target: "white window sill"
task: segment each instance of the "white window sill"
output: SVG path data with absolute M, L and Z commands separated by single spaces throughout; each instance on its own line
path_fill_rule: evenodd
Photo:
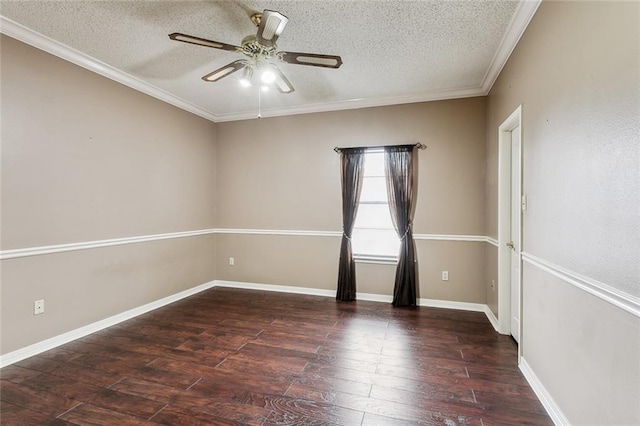
M 391 256 L 382 256 L 360 255 L 354 255 L 353 258 L 356 263 L 378 264 L 393 265 L 397 265 L 397 257 Z

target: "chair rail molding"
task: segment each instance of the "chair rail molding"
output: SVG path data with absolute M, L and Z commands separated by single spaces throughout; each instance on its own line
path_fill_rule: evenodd
M 216 229 L 203 229 L 201 230 L 177 232 L 129 237 L 100 240 L 63 244 L 33 247 L 4 250 L 0 251 L 0 260 L 42 255 L 89 249 L 147 242 L 167 239 L 188 237 L 212 234 L 216 233 Z
M 557 265 L 526 252 L 522 252 L 522 260 L 527 263 L 536 267 L 558 278 L 567 283 L 572 285 L 638 317 L 640 317 L 640 298 L 617 289 L 611 286 L 606 284 L 582 275 L 565 268 Z
M 207 229 L 157 234 L 118 238 L 52 245 L 10 249 L 0 251 L 0 260 L 59 253 L 129 244 L 148 242 L 167 239 L 191 237 L 212 234 L 264 235 L 287 236 L 328 237 L 342 237 L 342 231 L 290 230 L 223 228 L 209 228 Z M 415 234 L 414 239 L 419 240 L 485 242 L 491 243 L 489 237 L 474 235 Z

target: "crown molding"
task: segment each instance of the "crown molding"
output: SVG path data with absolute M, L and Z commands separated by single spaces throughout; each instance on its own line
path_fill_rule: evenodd
M 39 49 L 117 82 L 167 103 L 211 121 L 217 121 L 217 117 L 211 113 L 129 74 L 55 40 L 32 30 L 1 15 L 0 16 L 0 32 Z
M 405 104 L 475 97 L 486 95 L 481 87 L 472 87 L 470 88 L 465 88 L 442 91 L 435 91 L 424 93 L 371 99 L 354 99 L 287 107 L 267 109 L 261 110 L 261 119 L 284 116 L 327 112 L 387 106 Z M 226 114 L 220 114 L 216 117 L 217 122 L 239 121 L 242 120 L 257 119 L 257 111 Z
M 214 114 L 199 107 L 103 62 L 0 15 L 0 32 L 18 40 L 98 74 L 213 122 L 224 122 L 257 119 L 257 113 L 253 111 L 225 114 Z M 265 118 L 375 107 L 463 98 L 481 96 L 485 96 L 481 86 L 457 89 L 372 99 L 355 99 L 263 110 L 261 118 Z
M 515 14 L 514 14 L 488 69 L 483 79 L 481 86 L 483 95 L 488 95 L 492 87 L 529 24 L 535 13 L 543 0 L 525 0 L 519 2 Z
M 468 87 L 414 94 L 367 99 L 363 98 L 269 109 L 262 111 L 261 118 L 265 118 L 356 109 L 474 97 L 487 95 L 540 4 L 542 0 L 525 0 L 518 3 L 517 9 L 482 81 L 480 86 Z M 168 92 L 53 39 L 32 30 L 5 17 L 0 14 L 0 32 L 89 70 L 141 92 L 213 122 L 224 122 L 257 119 L 257 113 L 253 111 L 225 114 L 214 114 Z

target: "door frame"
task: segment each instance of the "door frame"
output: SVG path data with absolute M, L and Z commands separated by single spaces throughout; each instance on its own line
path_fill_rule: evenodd
M 521 203 L 522 197 L 522 155 L 524 148 L 522 133 L 522 104 L 499 126 L 498 133 L 498 272 L 498 321 L 500 334 L 511 335 L 511 249 L 505 245 L 511 240 L 511 152 L 511 145 L 512 131 L 519 127 L 520 131 L 520 169 L 518 197 Z M 522 331 L 523 327 L 522 308 L 522 211 L 521 214 L 519 234 L 520 245 L 518 256 L 520 267 L 520 320 L 519 341 L 523 342 Z M 518 361 L 520 359 L 520 343 Z

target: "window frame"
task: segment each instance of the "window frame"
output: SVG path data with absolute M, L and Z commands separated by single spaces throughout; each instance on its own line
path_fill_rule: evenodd
M 384 167 L 384 148 L 370 148 L 365 151 L 364 169 L 363 178 L 363 192 L 367 178 L 384 178 L 385 184 L 384 201 L 374 200 L 376 201 L 362 201 L 362 197 L 358 203 L 358 212 L 356 217 L 352 234 L 352 246 L 354 235 L 356 230 L 391 230 L 397 239 L 397 234 L 390 217 L 389 226 L 384 228 L 360 227 L 356 226 L 358 221 L 358 216 L 360 213 L 360 206 L 365 205 L 386 205 L 390 215 L 388 195 L 386 188 L 386 177 L 383 171 L 383 175 L 367 175 L 367 155 L 376 154 L 382 154 L 383 162 Z M 354 262 L 362 263 L 387 264 L 397 264 L 399 255 L 400 239 L 398 238 L 397 247 L 397 252 L 395 255 L 385 254 L 357 253 L 354 248 L 353 255 Z

